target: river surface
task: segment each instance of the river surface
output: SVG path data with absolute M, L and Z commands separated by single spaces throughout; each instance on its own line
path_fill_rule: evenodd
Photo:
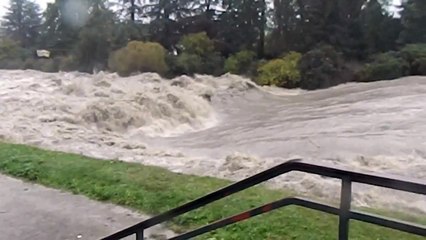
M 408 77 L 396 80 L 370 83 L 351 83 L 320 91 L 287 90 L 269 87 L 260 87 L 248 80 L 234 75 L 226 75 L 216 78 L 208 76 L 181 77 L 171 80 L 165 80 L 155 74 L 148 73 L 121 79 L 116 74 L 100 73 L 92 75 L 79 73 L 45 73 L 26 70 L 22 71 L 0 71 L 0 139 L 39 146 L 44 148 L 77 153 L 100 158 L 115 159 L 163 167 L 176 172 L 219 177 L 234 180 L 241 179 L 293 158 L 300 158 L 322 164 L 343 166 L 353 170 L 379 172 L 426 180 L 426 77 Z M 426 212 L 426 197 L 362 185 L 354 185 L 354 203 L 361 207 L 367 206 Z M 312 196 L 321 200 L 335 202 L 339 195 L 339 181 L 296 172 L 284 175 L 269 182 L 270 187 L 292 189 L 303 195 Z

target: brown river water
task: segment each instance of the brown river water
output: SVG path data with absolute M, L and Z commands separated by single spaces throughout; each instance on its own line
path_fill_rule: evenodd
M 165 80 L 155 74 L 149 73 L 123 78 L 107 73 L 98 73 L 93 75 L 78 73 L 43 73 L 29 70 L 9 71 L 0 70 L 0 138 L 13 142 L 35 145 L 43 148 L 76 153 L 99 158 L 114 159 L 163 167 L 176 172 L 212 176 L 234 180 L 241 179 L 293 158 L 300 158 L 318 163 L 343 166 L 349 169 L 393 174 L 426 180 L 426 77 L 408 77 L 396 80 L 370 83 L 351 83 L 324 90 L 310 92 L 257 86 L 252 82 L 236 75 L 225 75 L 217 78 L 209 76 L 181 77 L 171 80 Z M 374 207 L 426 212 L 426 197 L 362 185 L 354 185 L 354 204 L 360 207 Z M 270 187 L 292 189 L 303 195 L 313 196 L 325 201 L 334 201 L 338 198 L 340 183 L 335 180 L 296 172 L 284 175 L 268 182 Z

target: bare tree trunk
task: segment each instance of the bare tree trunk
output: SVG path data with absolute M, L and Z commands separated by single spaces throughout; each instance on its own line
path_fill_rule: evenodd
M 211 5 L 211 0 L 206 0 L 206 11 L 207 13 L 210 9 Z
M 130 3 L 131 1 L 131 19 L 134 23 L 135 21 L 135 10 L 136 12 L 135 0 L 131 0 Z
M 267 21 L 266 18 L 266 10 L 267 8 L 265 0 L 262 0 L 261 4 L 262 4 L 260 24 L 259 27 L 259 32 L 258 51 L 258 57 L 261 58 L 264 56 L 265 40 L 265 30 Z

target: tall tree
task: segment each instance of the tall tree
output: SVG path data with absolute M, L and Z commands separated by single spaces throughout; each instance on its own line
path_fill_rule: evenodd
M 42 27 L 42 45 L 54 51 L 63 54 L 69 53 L 77 43 L 79 38 L 79 34 L 81 30 L 88 22 L 90 18 L 90 13 L 95 10 L 104 9 L 106 8 L 108 1 L 104 0 L 55 0 L 55 2 L 49 4 L 44 14 L 44 23 Z
M 55 2 L 49 4 L 44 14 L 45 21 L 42 28 L 42 32 L 43 46 L 44 46 L 56 52 L 64 54 L 69 52 L 75 45 L 78 39 L 79 30 L 86 22 L 88 18 L 89 4 L 88 0 L 55 0 Z
M 360 19 L 364 40 L 365 50 L 366 50 L 365 54 L 374 54 L 378 52 L 383 52 L 395 49 L 397 40 L 401 30 L 401 22 L 399 18 L 394 18 L 390 12 L 386 9 L 388 6 L 386 2 L 382 2 L 378 0 L 370 0 L 365 6 L 362 11 L 361 20 Z
M 301 43 L 296 38 L 301 35 L 297 32 L 301 30 L 300 25 L 300 15 L 298 15 L 296 5 L 297 4 L 295 0 L 274 0 L 273 3 L 274 7 L 272 11 L 272 21 L 273 23 L 272 30 L 268 37 L 268 44 L 269 50 L 268 54 L 274 57 L 276 57 L 285 52 L 292 50 L 300 51 L 300 47 L 298 45 Z
M 57 4 L 55 3 L 49 3 L 44 13 L 43 12 L 44 23 L 42 24 L 41 31 L 41 43 L 42 47 L 50 49 L 56 45 L 58 40 L 59 40 L 58 34 L 59 20 L 59 8 Z
M 220 25 L 221 29 L 219 39 L 227 45 L 228 52 L 225 54 L 230 54 L 245 49 L 254 50 L 263 55 L 264 38 L 266 22 L 266 1 L 262 0 L 224 0 L 223 3 L 224 13 L 220 15 Z
M 127 0 L 125 1 L 130 3 L 130 15 L 131 21 L 135 22 L 136 10 L 136 0 Z
M 178 22 L 179 21 L 187 17 L 191 17 L 194 12 L 194 1 L 190 0 L 150 0 L 150 4 L 145 4 L 142 8 L 142 14 L 151 20 L 150 25 L 150 31 L 151 39 L 160 43 L 168 49 L 172 49 L 177 43 L 182 36 Z
M 184 18 L 177 19 L 177 26 L 179 29 L 179 33 L 181 36 L 189 34 L 202 32 L 206 32 L 209 37 L 214 38 L 216 37 L 220 26 L 217 21 L 218 15 L 221 11 L 221 0 L 193 0 L 191 4 L 187 4 L 186 9 L 189 10 Z
M 122 16 L 124 15 L 125 20 L 129 20 L 132 22 L 136 22 L 137 20 L 137 16 L 141 13 L 141 9 L 146 0 L 115 0 L 113 4 L 120 14 Z
M 79 31 L 78 41 L 76 47 L 75 57 L 81 71 L 90 72 L 96 69 L 101 70 L 106 68 L 108 56 L 111 49 L 112 39 L 114 28 L 114 13 L 110 11 L 103 0 L 90 0 L 89 19 Z
M 258 57 L 263 58 L 265 53 L 265 39 L 267 20 L 267 9 L 266 0 L 261 0 L 257 2 L 257 8 L 259 11 L 259 13 L 257 17 L 257 24 L 258 38 L 257 51 Z
M 41 20 L 40 7 L 35 2 L 28 0 L 10 0 L 8 9 L 7 7 L 7 12 L 3 19 L 2 24 L 5 29 L 6 34 L 15 41 L 19 41 L 23 47 L 28 47 L 36 45 L 39 36 L 39 32 L 41 24 Z
M 302 37 L 298 39 L 301 46 L 300 51 L 307 51 L 313 48 L 319 43 L 331 44 L 349 55 L 351 55 L 354 48 L 356 48 L 362 38 L 359 32 L 359 19 L 362 8 L 367 0 L 295 0 L 296 18 L 299 19 L 297 28 L 298 28 L 297 34 Z
M 426 0 L 405 0 L 402 5 L 403 11 L 402 9 L 401 15 L 403 27 L 403 30 L 400 37 L 400 41 L 403 43 L 426 43 L 426 29 L 425 25 L 426 21 Z

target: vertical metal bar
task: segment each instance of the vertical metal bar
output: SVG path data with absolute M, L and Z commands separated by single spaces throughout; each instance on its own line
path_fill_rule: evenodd
M 341 196 L 340 203 L 339 224 L 339 235 L 338 239 L 341 240 L 348 240 L 349 236 L 349 222 L 350 218 L 351 198 L 352 191 L 351 186 L 351 182 L 350 178 L 346 177 L 342 179 Z
M 136 240 L 144 240 L 144 230 L 142 229 L 143 230 L 138 230 L 136 233 Z

